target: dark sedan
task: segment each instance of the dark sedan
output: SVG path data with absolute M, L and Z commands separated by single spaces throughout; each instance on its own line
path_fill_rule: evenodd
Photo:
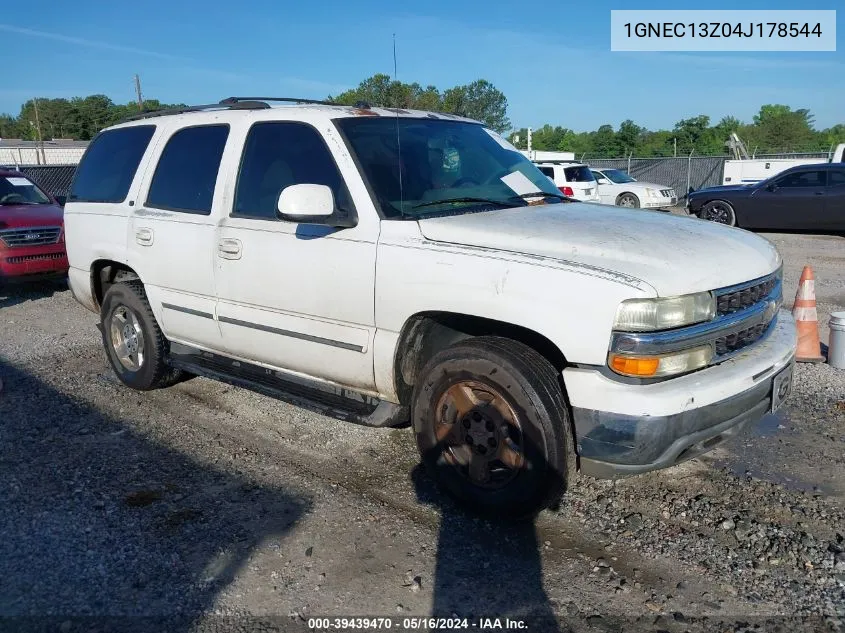
M 760 182 L 744 186 L 727 186 L 713 187 L 691 192 L 688 197 L 688 211 L 700 218 L 743 228 L 766 229 L 799 229 L 840 231 L 845 229 L 845 163 L 827 163 L 794 167 Z

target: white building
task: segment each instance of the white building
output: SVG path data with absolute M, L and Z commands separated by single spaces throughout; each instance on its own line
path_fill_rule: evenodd
M 88 145 L 88 141 L 79 141 L 68 139 L 54 139 L 41 142 L 16 139 L 0 139 L 0 165 L 60 165 L 77 164 Z

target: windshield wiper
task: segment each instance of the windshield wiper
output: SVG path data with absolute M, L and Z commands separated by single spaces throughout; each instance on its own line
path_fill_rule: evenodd
M 555 197 L 561 200 L 566 201 L 577 201 L 576 199 L 559 194 L 540 191 L 536 191 L 538 192 L 533 192 L 511 196 L 511 199 L 524 199 L 536 197 Z
M 499 206 L 506 207 L 512 206 L 510 202 L 499 200 L 486 198 L 472 197 L 457 197 L 425 202 L 414 205 L 412 208 L 413 209 L 441 204 L 454 203 L 482 203 L 495 204 Z

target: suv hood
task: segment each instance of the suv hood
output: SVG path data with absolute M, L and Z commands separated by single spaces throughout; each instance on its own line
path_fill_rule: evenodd
M 551 258 L 619 273 L 640 279 L 653 287 L 661 297 L 715 289 L 748 281 L 772 273 L 781 263 L 780 255 L 770 242 L 750 232 L 690 217 L 670 215 L 666 213 L 578 203 L 564 203 L 506 209 L 418 220 L 424 238 L 435 241 Z
M 58 226 L 63 224 L 63 209 L 56 205 L 0 205 L 0 228 L 19 228 L 31 226 Z M 2 227 L 3 223 L 7 226 Z

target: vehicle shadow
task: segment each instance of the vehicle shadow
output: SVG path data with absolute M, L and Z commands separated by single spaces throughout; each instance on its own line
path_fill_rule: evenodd
M 48 298 L 58 292 L 62 292 L 68 289 L 66 278 L 57 278 L 26 282 L 19 281 L 9 282 L 0 280 L 0 309 L 13 306 L 28 301 Z
M 212 616 L 219 594 L 231 583 L 256 548 L 270 546 L 285 550 L 285 537 L 311 507 L 310 499 L 282 488 L 264 486 L 235 470 L 203 462 L 138 432 L 118 417 L 113 417 L 0 359 L 0 522 L 0 629 L 22 631 L 195 631 L 198 627 L 251 628 L 246 619 Z M 284 619 L 282 630 L 299 630 L 305 624 Z
M 477 622 L 479 618 L 499 618 L 505 629 L 505 618 L 525 623 L 528 628 L 544 631 L 560 631 L 560 625 L 554 608 L 544 588 L 540 547 L 534 521 L 484 518 L 468 513 L 436 486 L 422 465 L 418 465 L 410 474 L 418 500 L 439 510 L 440 520 L 433 586 L 432 616 L 440 618 L 466 618 Z M 441 468 L 453 468 L 444 464 Z

